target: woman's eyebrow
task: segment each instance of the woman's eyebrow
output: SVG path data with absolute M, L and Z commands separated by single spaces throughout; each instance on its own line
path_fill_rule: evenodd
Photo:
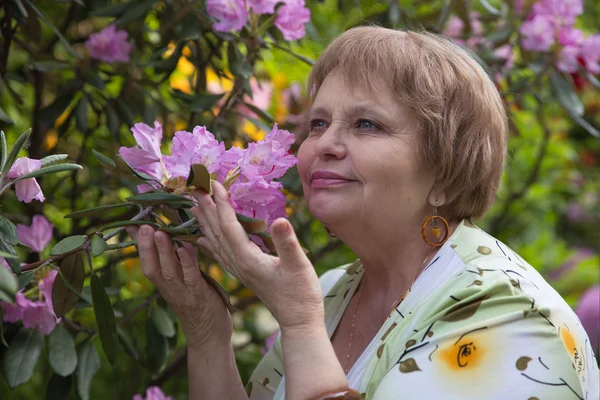
M 318 106 L 316 107 L 312 107 L 310 110 L 309 114 L 309 118 L 322 117 L 328 116 L 329 114 L 328 110 L 324 107 L 322 106 Z
M 344 109 L 345 114 L 349 117 L 356 117 L 362 115 L 372 116 L 372 117 L 388 121 L 390 118 L 385 114 L 380 112 L 372 106 L 362 105 L 353 105 L 355 106 L 350 106 Z

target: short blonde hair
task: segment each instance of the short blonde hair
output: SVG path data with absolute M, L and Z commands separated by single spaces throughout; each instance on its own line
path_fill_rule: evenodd
M 503 171 L 508 133 L 508 122 L 504 104 L 497 89 L 482 67 L 464 50 L 446 38 L 424 32 L 399 31 L 378 27 L 369 26 L 350 29 L 335 39 L 329 45 L 313 67 L 309 79 L 309 90 L 312 102 L 327 75 L 335 69 L 339 69 L 346 81 L 374 90 L 383 82 L 389 88 L 400 103 L 414 113 L 420 130 L 423 134 L 420 142 L 419 155 L 426 168 L 436 167 L 438 171 L 437 180 L 444 185 L 447 202 L 444 206 L 454 219 L 478 219 L 484 214 L 494 201 Z

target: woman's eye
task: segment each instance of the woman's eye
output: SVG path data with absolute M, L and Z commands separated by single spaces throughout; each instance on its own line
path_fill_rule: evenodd
M 377 127 L 374 123 L 368 120 L 364 119 L 361 119 L 357 121 L 357 127 L 361 129 L 376 129 Z
M 310 120 L 310 126 L 311 130 L 314 129 L 322 129 L 326 127 L 326 122 L 323 120 L 320 119 Z

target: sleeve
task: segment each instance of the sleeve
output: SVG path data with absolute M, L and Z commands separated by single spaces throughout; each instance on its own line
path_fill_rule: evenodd
M 575 322 L 561 316 L 561 311 L 538 306 L 533 298 L 509 281 L 502 281 L 487 285 L 478 279 L 475 284 L 463 289 L 444 293 L 445 300 L 439 307 L 432 307 L 429 317 L 399 343 L 393 343 L 388 350 L 382 345 L 378 355 L 391 350 L 382 379 L 369 388 L 367 399 L 380 400 L 402 399 L 489 400 L 521 399 L 526 400 L 598 400 L 597 393 L 584 393 L 577 369 L 586 368 L 594 370 L 595 365 L 577 365 L 578 352 L 584 351 L 583 344 L 577 343 Z
M 280 334 L 278 335 L 276 341 L 256 367 L 246 386 L 246 390 L 250 400 L 271 400 L 274 396 L 283 375 L 283 360 Z M 345 274 L 346 270 L 341 267 L 327 271 L 323 274 L 319 278 L 324 297 L 335 284 L 339 278 Z

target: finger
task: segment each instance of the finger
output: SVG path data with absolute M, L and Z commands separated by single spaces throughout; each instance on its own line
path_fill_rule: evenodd
M 154 232 L 154 238 L 158 251 L 158 255 L 160 260 L 161 274 L 166 283 L 170 283 L 174 282 L 176 285 L 182 282 L 182 274 L 180 264 L 174 251 L 170 237 L 165 233 L 160 231 Z
M 191 252 L 184 248 L 180 248 L 176 251 L 181 261 L 183 276 L 183 281 L 188 290 L 193 294 L 198 294 L 201 286 L 202 278 L 197 263 L 192 256 Z
M 136 241 L 138 237 L 139 230 L 140 229 L 136 226 L 129 225 L 131 226 L 126 226 L 125 228 L 132 240 Z
M 224 234 L 228 241 L 234 246 L 237 244 L 247 245 L 250 240 L 243 228 L 237 219 L 235 212 L 229 201 L 228 195 L 224 187 L 220 183 L 215 181 L 213 184 L 213 189 L 217 212 L 218 214 L 219 223 Z
M 295 263 L 304 262 L 307 258 L 299 242 L 291 224 L 286 218 L 278 218 L 271 226 L 271 235 L 279 257 L 282 262 L 286 265 Z
M 141 266 L 143 274 L 159 288 L 164 287 L 164 283 L 160 268 L 159 257 L 153 236 L 154 234 L 154 229 L 149 226 L 144 226 L 139 229 L 138 242 L 138 246 Z

